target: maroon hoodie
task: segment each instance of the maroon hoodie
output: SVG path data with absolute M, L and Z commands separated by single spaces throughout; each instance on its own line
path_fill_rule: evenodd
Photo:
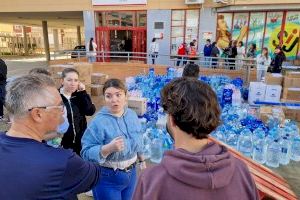
M 226 147 L 213 143 L 208 143 L 199 153 L 191 153 L 181 149 L 172 150 L 165 153 L 161 164 L 145 170 L 140 176 L 133 199 L 136 200 L 192 200 L 196 199 L 211 200 L 254 200 L 259 199 L 258 193 L 254 182 L 246 165 L 241 161 L 231 155 Z

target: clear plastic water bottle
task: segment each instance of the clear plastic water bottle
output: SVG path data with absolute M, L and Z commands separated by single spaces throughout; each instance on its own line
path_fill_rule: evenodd
M 248 129 L 246 129 L 242 131 L 239 137 L 238 142 L 238 150 L 246 156 L 251 157 L 253 148 L 252 136 L 252 132 Z
M 290 156 L 291 160 L 298 161 L 300 161 L 300 137 L 298 136 L 294 138 L 293 138 L 291 146 L 291 154 Z
M 156 138 L 152 140 L 151 147 L 151 156 L 150 158 L 151 162 L 156 163 L 160 163 L 162 159 L 163 149 L 163 143 L 161 139 L 162 138 Z
M 289 163 L 290 159 L 290 143 L 287 137 L 283 137 L 281 141 L 280 142 L 281 149 L 280 158 L 280 164 L 287 165 Z
M 271 167 L 275 168 L 279 167 L 280 159 L 281 148 L 279 143 L 278 140 L 274 140 L 269 146 L 268 144 L 267 152 L 267 156 L 266 165 Z
M 139 118 L 140 124 L 141 122 L 142 129 L 141 131 L 143 132 L 141 133 L 145 133 L 147 128 L 147 120 L 144 118 Z
M 265 132 L 260 128 L 259 128 L 254 131 L 253 144 L 253 160 L 261 164 L 264 164 L 266 161 L 266 157 L 267 147 L 265 139 Z
M 237 144 L 239 136 L 239 135 L 234 132 L 230 130 L 228 131 L 226 131 L 226 144 L 227 144 L 232 147 L 236 149 L 237 148 Z

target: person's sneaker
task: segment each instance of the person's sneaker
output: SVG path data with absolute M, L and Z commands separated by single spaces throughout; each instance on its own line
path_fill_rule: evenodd
M 94 197 L 93 196 L 92 190 L 89 191 L 84 194 L 88 196 L 90 197 Z

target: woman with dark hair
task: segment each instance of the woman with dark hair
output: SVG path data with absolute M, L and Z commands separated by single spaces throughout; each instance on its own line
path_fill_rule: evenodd
M 235 69 L 235 62 L 234 58 L 236 58 L 237 54 L 237 49 L 236 44 L 237 46 L 237 41 L 231 41 L 230 40 L 229 45 L 224 51 L 224 54 L 225 52 L 227 58 L 228 58 L 230 59 L 226 59 L 226 63 L 227 61 L 231 70 Z
M 266 73 L 269 66 L 271 62 L 271 59 L 268 52 L 268 48 L 264 47 L 261 54 L 257 56 L 256 60 L 257 62 L 257 81 L 259 81 L 259 82 L 264 80 L 265 76 Z
M 251 43 L 250 46 L 250 47 L 247 52 L 247 58 L 256 58 L 256 44 L 255 43 Z
M 87 124 L 86 116 L 92 116 L 95 112 L 95 107 L 85 89 L 85 85 L 79 81 L 79 75 L 78 71 L 72 68 L 65 68 L 62 73 L 62 86 L 60 89 L 60 94 L 67 111 L 67 116 L 69 124 L 68 130 L 64 135 L 62 139 L 61 145 L 66 149 L 73 149 L 79 156 L 81 149 L 81 139 L 86 128 Z
M 212 51 L 210 56 L 215 58 L 212 58 L 212 67 L 215 68 L 216 68 L 217 62 L 218 61 L 217 57 L 219 57 L 220 53 L 220 52 L 217 46 L 216 47 L 217 43 L 215 42 L 213 42 L 212 45 Z
M 150 46 L 149 50 L 152 60 L 152 64 L 155 64 L 155 61 L 158 56 L 159 50 L 159 45 L 156 41 L 156 38 L 153 38 L 151 43 Z
M 282 64 L 286 59 L 286 57 L 280 46 L 277 46 L 274 52 L 274 56 L 273 57 L 270 65 L 270 69 L 269 72 L 274 73 L 281 73 L 282 68 Z
M 188 57 L 190 61 L 189 63 L 192 64 L 194 64 L 194 61 L 192 60 L 196 60 L 198 59 L 197 56 L 197 51 L 194 40 L 193 42 L 190 42 L 190 44 L 188 52 Z
M 97 52 L 96 54 L 97 49 L 97 45 L 96 44 L 93 40 L 93 38 L 90 38 L 90 40 L 87 46 L 88 46 L 87 57 L 88 57 L 88 61 L 91 62 L 96 62 L 96 58 Z
M 118 79 L 110 79 L 104 84 L 103 91 L 104 99 L 106 104 L 90 123 L 82 139 L 82 144 L 83 148 L 81 152 L 82 157 L 87 160 L 99 163 L 101 167 L 101 179 L 93 190 L 94 199 L 99 200 L 107 200 L 111 199 L 118 200 L 131 200 L 135 188 L 137 176 L 136 167 L 136 162 L 138 161 L 142 163 L 145 168 L 144 158 L 141 152 L 143 149 L 142 142 L 141 125 L 135 112 L 127 107 L 127 90 L 124 84 Z
M 173 80 L 164 87 L 161 92 L 161 103 L 167 115 L 167 131 L 174 140 L 175 149 L 165 152 L 161 163 L 151 168 L 147 169 L 140 175 L 139 179 L 133 200 L 157 200 L 161 199 L 166 200 L 189 200 L 194 199 L 217 200 L 221 199 L 228 200 L 234 199 L 253 200 L 258 200 L 259 196 L 253 179 L 245 163 L 232 155 L 226 147 L 209 140 L 209 136 L 221 123 L 220 119 L 221 111 L 215 92 L 208 84 L 193 78 L 179 78 Z

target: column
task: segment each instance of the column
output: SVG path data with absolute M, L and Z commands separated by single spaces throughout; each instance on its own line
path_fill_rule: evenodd
M 95 38 L 95 22 L 94 11 L 83 11 L 83 15 L 85 31 L 85 46 L 88 43 L 91 37 Z M 86 49 L 88 48 L 87 46 Z
M 22 30 L 23 28 L 23 41 L 24 51 L 24 55 L 28 55 L 28 51 L 29 53 L 28 48 L 27 35 L 26 30 L 26 26 L 23 26 Z
M 53 29 L 53 33 L 54 45 L 54 50 L 57 51 L 59 50 L 59 38 L 58 29 Z
M 80 45 L 81 45 L 81 33 L 80 26 L 77 26 L 77 44 Z
M 48 30 L 47 21 L 42 21 L 43 35 L 44 41 L 44 45 L 46 60 L 49 61 L 50 61 L 50 50 L 49 45 Z

